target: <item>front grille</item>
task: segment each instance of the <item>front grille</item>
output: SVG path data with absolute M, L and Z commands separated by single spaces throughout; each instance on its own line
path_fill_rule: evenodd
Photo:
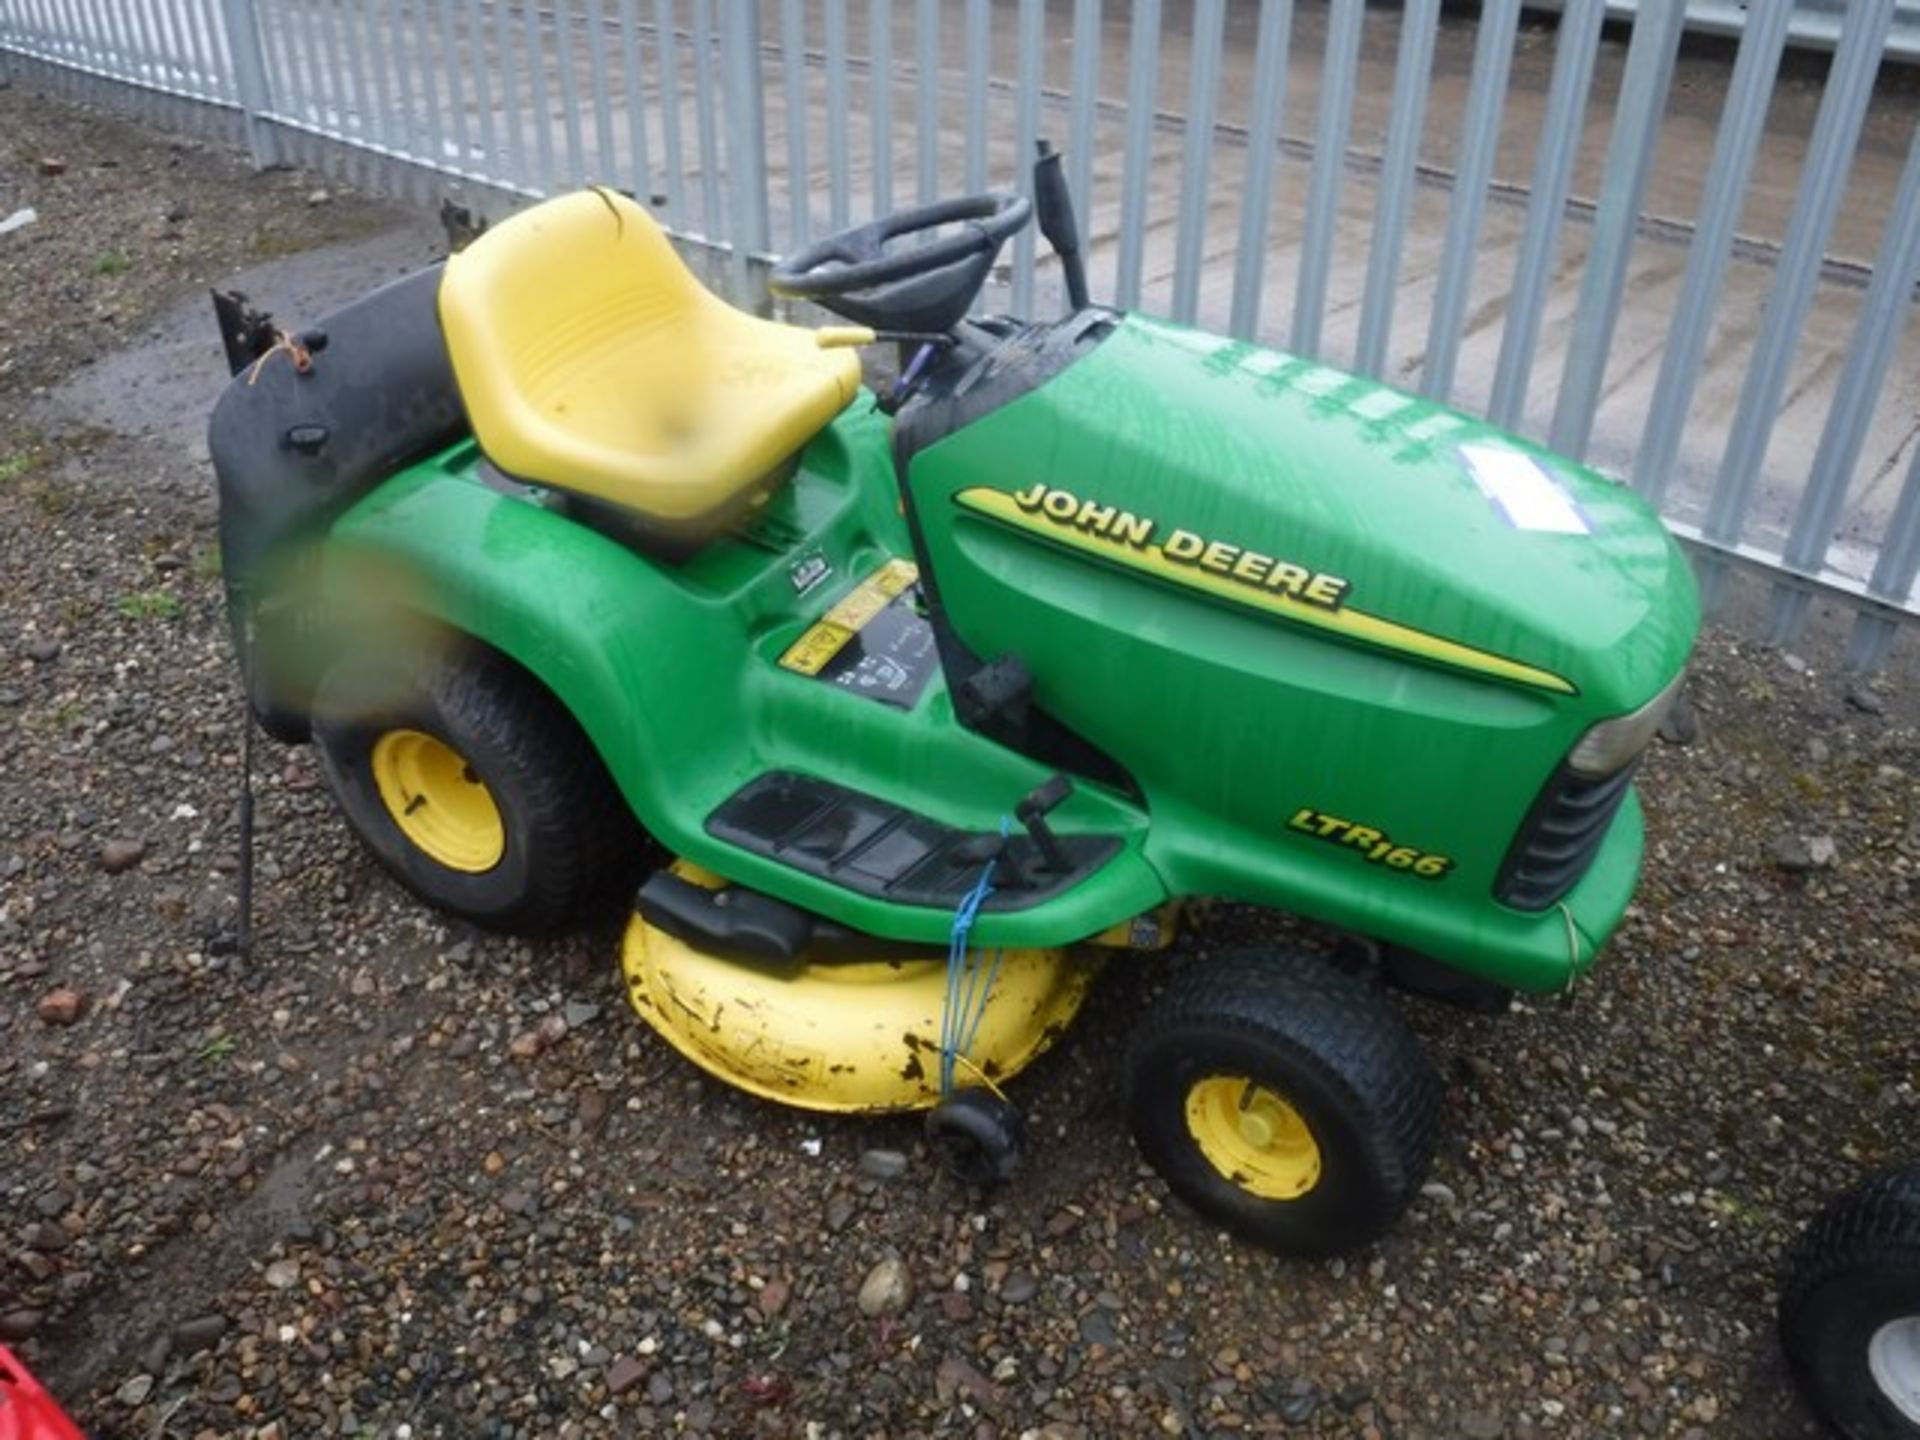
M 1504 861 L 1495 888 L 1495 897 L 1504 904 L 1527 911 L 1544 910 L 1561 900 L 1586 872 L 1630 786 L 1638 761 L 1605 778 L 1585 778 L 1563 765 L 1552 776 L 1533 805 Z

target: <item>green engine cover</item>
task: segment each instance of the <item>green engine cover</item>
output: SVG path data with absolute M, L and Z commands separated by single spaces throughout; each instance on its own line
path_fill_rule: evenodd
M 1303 359 L 1131 316 L 1097 347 L 1047 382 L 919 450 L 909 469 L 913 504 L 951 626 L 978 656 L 1019 655 L 1035 677 L 1035 700 L 1129 770 L 1152 816 L 1146 854 L 1172 894 L 1225 896 L 1279 906 L 1407 945 L 1525 988 L 1544 988 L 1588 962 L 1623 910 L 1639 861 L 1639 814 L 1631 796 L 1566 913 L 1527 914 L 1495 902 L 1497 872 L 1536 798 L 1590 724 L 1640 707 L 1677 676 L 1699 627 L 1698 599 L 1687 561 L 1652 511 L 1629 489 L 1447 408 Z

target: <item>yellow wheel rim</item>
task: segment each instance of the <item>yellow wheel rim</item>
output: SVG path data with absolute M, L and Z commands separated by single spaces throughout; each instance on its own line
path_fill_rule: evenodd
M 1195 1083 L 1187 1093 L 1185 1115 L 1190 1134 L 1206 1160 L 1239 1187 L 1266 1200 L 1295 1200 L 1311 1191 L 1320 1179 L 1322 1165 L 1319 1145 L 1299 1112 L 1278 1093 L 1244 1077 L 1214 1076 Z
M 465 873 L 484 873 L 497 864 L 505 851 L 505 827 L 495 800 L 461 754 L 437 738 L 413 729 L 385 731 L 372 746 L 371 767 L 381 801 L 406 839 L 442 866 Z

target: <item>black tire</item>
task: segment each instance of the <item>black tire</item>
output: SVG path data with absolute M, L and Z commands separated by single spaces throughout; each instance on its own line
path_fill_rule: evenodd
M 1878 1173 L 1828 1204 L 1813 1220 L 1793 1251 L 1780 1301 L 1780 1339 L 1794 1377 L 1809 1405 L 1848 1440 L 1909 1440 L 1920 1435 L 1920 1395 L 1908 1390 L 1904 1414 L 1876 1373 L 1869 1355 L 1877 1333 L 1904 1320 L 1913 1322 L 1907 1337 L 1920 1340 L 1920 1166 Z M 1916 1367 L 1906 1363 L 1902 1373 L 1913 1378 Z
M 1350 1251 L 1386 1233 L 1416 1195 L 1432 1159 L 1441 1087 L 1418 1042 L 1389 1001 L 1368 983 L 1306 955 L 1249 950 L 1198 964 L 1178 976 L 1130 1040 L 1126 1078 L 1128 1117 L 1139 1149 L 1178 1195 L 1208 1220 L 1243 1238 L 1288 1256 L 1321 1256 Z M 1312 1138 L 1319 1170 L 1303 1192 L 1284 1199 L 1258 1193 L 1208 1157 L 1189 1118 L 1189 1105 L 1230 1077 L 1284 1101 Z
M 351 826 L 376 857 L 409 889 L 436 907 L 489 928 L 522 932 L 551 930 L 579 923 L 635 882 L 644 859 L 644 836 L 593 748 L 570 716 L 542 686 L 507 659 L 475 645 L 398 652 L 372 651 L 347 657 L 323 676 L 314 704 L 313 738 L 329 785 Z M 373 769 L 374 746 L 382 735 L 394 730 L 423 732 L 455 750 L 494 799 L 505 841 L 491 868 L 476 872 L 444 865 L 404 834 L 381 796 Z

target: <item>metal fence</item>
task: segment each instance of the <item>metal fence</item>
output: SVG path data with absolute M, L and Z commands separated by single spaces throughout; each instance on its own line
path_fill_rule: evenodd
M 0 62 L 36 81 L 242 139 L 260 165 L 297 161 L 430 199 L 450 189 L 495 206 L 595 181 L 644 196 L 674 233 L 732 254 L 744 291 L 750 263 L 876 211 L 988 185 L 1023 185 L 1036 136 L 1060 142 L 1087 223 L 1095 296 L 1313 354 L 1479 412 L 1620 475 L 1651 498 L 1696 552 L 1710 596 L 1732 569 L 1759 569 L 1774 585 L 1772 635 L 1791 640 L 1816 596 L 1841 597 L 1857 609 L 1850 661 L 1878 665 L 1901 618 L 1920 613 L 1920 338 L 1912 321 L 1920 263 L 1920 145 L 1910 87 L 1880 87 L 1897 0 L 1851 0 L 1827 71 L 1797 78 L 1781 69 L 1793 6 L 1753 5 L 1726 51 L 1682 57 L 1683 5 L 1642 5 L 1626 38 L 1602 30 L 1608 0 L 1565 0 L 1557 23 L 1522 17 L 1523 0 L 1488 0 L 1464 19 L 1427 0 L 1372 11 L 1354 0 L 560 0 L 0 0 Z M 1028 234 L 1010 255 L 993 302 L 1029 314 L 1056 304 L 1058 274 Z

